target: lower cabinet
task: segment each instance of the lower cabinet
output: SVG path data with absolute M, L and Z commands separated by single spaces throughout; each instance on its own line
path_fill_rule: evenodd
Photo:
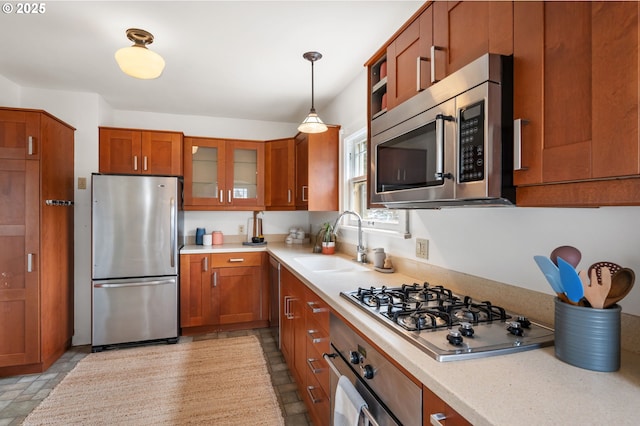
M 472 426 L 469 422 L 441 399 L 427 387 L 423 385 L 423 425 L 439 424 L 449 426 Z
M 268 294 L 269 296 L 265 252 L 237 252 L 239 253 L 193 254 L 181 254 L 180 287 L 180 323 L 183 335 L 193 334 L 205 332 L 251 328 L 268 327 Z
M 330 350 L 329 327 L 329 306 L 287 269 L 282 267 L 280 280 L 281 284 L 281 324 L 281 349 L 286 361 L 296 380 L 300 393 L 308 408 L 313 424 L 326 425 L 330 423 L 330 370 L 322 355 Z

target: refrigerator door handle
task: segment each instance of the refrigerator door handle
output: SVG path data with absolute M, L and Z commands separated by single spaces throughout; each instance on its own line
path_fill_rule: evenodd
M 128 283 L 130 282 L 124 283 L 94 283 L 94 288 L 113 288 L 134 287 L 154 285 L 159 285 L 174 284 L 176 281 L 168 280 L 153 280 L 155 281 L 136 282 Z
M 171 197 L 170 204 L 170 233 L 171 237 L 170 250 L 170 263 L 171 267 L 175 267 L 176 245 L 176 219 L 175 221 L 176 216 L 175 199 Z

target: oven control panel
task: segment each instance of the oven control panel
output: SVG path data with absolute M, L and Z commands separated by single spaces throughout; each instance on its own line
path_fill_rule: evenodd
M 460 109 L 458 130 L 459 150 L 458 156 L 459 160 L 458 168 L 459 172 L 459 182 L 470 182 L 483 180 L 485 176 L 485 151 L 484 136 L 485 108 L 484 100 L 475 104 Z

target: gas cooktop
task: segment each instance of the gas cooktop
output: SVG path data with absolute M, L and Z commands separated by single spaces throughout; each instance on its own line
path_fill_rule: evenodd
M 488 301 L 477 302 L 466 296 L 460 296 L 441 286 L 432 286 L 426 282 L 422 284 L 404 284 L 399 287 L 360 288 L 356 291 L 340 293 L 341 295 L 416 345 L 436 360 L 441 362 L 485 357 L 529 350 L 552 345 L 554 340 L 554 330 L 530 321 L 525 317 L 510 313 Z

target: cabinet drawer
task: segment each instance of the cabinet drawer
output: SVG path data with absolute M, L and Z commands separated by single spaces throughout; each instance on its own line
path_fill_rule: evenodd
M 314 318 L 307 315 L 306 324 L 307 346 L 308 347 L 314 346 L 318 352 L 323 353 L 330 351 L 330 342 L 329 333 L 320 326 L 318 321 Z
M 331 414 L 330 401 L 328 395 L 317 380 L 315 375 L 308 368 L 307 372 L 306 383 L 306 399 L 311 410 L 311 414 L 314 424 L 325 425 L 329 425 Z
M 306 299 L 305 307 L 307 310 L 307 318 L 311 318 L 317 323 L 317 327 L 325 331 L 328 336 L 329 329 L 329 319 L 330 307 L 319 297 L 311 290 L 307 289 L 306 295 L 305 299 Z
M 212 254 L 212 264 L 214 268 L 234 267 L 249 266 L 261 266 L 262 260 L 263 252 L 241 252 L 237 253 L 230 253 Z

